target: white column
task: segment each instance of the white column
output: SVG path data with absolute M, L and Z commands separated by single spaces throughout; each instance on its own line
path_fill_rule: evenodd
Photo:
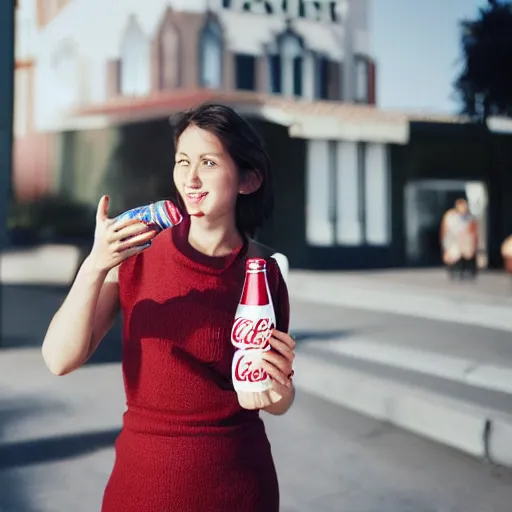
M 337 243 L 344 245 L 359 245 L 363 243 L 362 219 L 360 217 L 360 179 L 358 165 L 357 143 L 345 141 L 338 142 L 337 163 Z
M 306 51 L 303 58 L 303 97 L 312 101 L 315 97 L 315 86 L 316 76 L 315 59 L 314 54 L 310 51 Z
M 294 90 L 294 73 L 293 58 L 290 57 L 283 53 L 281 59 L 281 70 L 282 76 L 281 80 L 282 86 L 282 94 L 285 96 L 293 96 Z
M 386 144 L 368 143 L 366 147 L 365 170 L 365 203 L 366 225 L 366 242 L 371 245 L 388 245 L 390 242 L 390 224 L 391 208 L 390 179 L 388 153 L 388 148 Z
M 306 163 L 306 239 L 308 244 L 316 246 L 330 246 L 334 243 L 332 228 L 329 218 L 329 197 L 331 184 L 330 182 L 329 153 L 328 142 L 324 140 L 308 140 L 306 143 L 307 156 Z

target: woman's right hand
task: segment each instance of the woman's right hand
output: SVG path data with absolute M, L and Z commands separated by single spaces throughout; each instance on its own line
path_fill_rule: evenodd
M 129 219 L 118 222 L 114 219 L 108 218 L 108 196 L 102 196 L 98 204 L 96 216 L 96 224 L 93 247 L 88 258 L 95 269 L 101 272 L 107 272 L 118 265 L 123 261 L 131 256 L 141 252 L 149 246 L 149 242 L 155 237 L 157 233 L 154 229 L 150 229 L 146 224 L 136 219 Z

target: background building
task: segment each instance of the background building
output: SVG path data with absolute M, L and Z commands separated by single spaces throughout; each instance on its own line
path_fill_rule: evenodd
M 274 217 L 259 237 L 288 256 L 292 266 L 308 268 L 366 268 L 411 265 L 435 265 L 440 263 L 438 232 L 440 218 L 456 196 L 471 194 L 470 203 L 481 209 L 484 254 L 489 249 L 491 263 L 498 264 L 500 243 L 507 231 L 505 172 L 512 159 L 508 135 L 491 135 L 487 129 L 455 116 L 430 116 L 381 111 L 375 105 L 376 66 L 371 56 L 367 0 L 350 0 L 337 2 L 205 0 L 132 0 L 107 4 L 100 0 L 38 1 L 30 12 L 37 23 L 37 44 L 33 45 L 27 81 L 31 83 L 18 110 L 19 121 L 26 119 L 27 133 L 23 155 L 37 155 L 37 166 L 17 163 L 16 176 L 38 175 L 31 194 L 44 192 L 93 209 L 101 193 L 110 194 L 113 213 L 167 196 L 173 163 L 172 115 L 206 100 L 229 104 L 253 122 L 265 139 L 275 167 L 276 208 Z
M 158 0 L 117 2 L 107 6 L 100 0 L 73 0 L 64 6 L 53 0 L 39 0 L 38 15 L 42 27 L 37 48 L 36 123 L 38 130 L 60 130 L 63 117 L 71 110 L 123 98 L 138 102 L 161 92 L 203 88 L 225 92 L 243 90 L 316 100 L 339 100 L 349 102 L 375 103 L 375 68 L 370 56 L 366 0 L 312 2 L 301 0 L 248 1 L 234 0 Z M 49 13 L 49 5 L 55 9 Z

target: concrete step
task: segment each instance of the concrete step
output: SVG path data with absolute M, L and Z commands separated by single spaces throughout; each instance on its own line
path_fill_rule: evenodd
M 481 357 L 469 356 L 461 357 L 449 354 L 419 349 L 377 340 L 358 338 L 343 339 L 313 340 L 303 342 L 303 346 L 318 350 L 327 351 L 354 360 L 364 361 L 402 370 L 406 370 L 461 383 L 480 388 L 512 394 L 512 361 L 495 355 L 493 361 L 485 360 Z
M 316 347 L 300 345 L 295 363 L 295 382 L 299 391 L 303 390 L 344 407 L 395 425 L 435 441 L 452 447 L 476 457 L 485 459 L 496 464 L 512 467 L 512 395 L 422 373 L 349 357 Z
M 390 283 L 373 282 L 369 279 L 353 278 L 344 274 L 334 274 L 291 271 L 288 281 L 289 291 L 292 298 L 311 302 L 412 316 L 434 320 L 445 321 L 496 329 L 512 332 L 512 317 L 510 313 L 512 302 L 511 298 L 486 296 L 442 294 L 438 291 L 429 289 Z

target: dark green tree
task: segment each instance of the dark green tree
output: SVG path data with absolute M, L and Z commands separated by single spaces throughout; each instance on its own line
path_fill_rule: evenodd
M 512 116 L 512 1 L 489 0 L 487 5 L 479 9 L 478 17 L 474 20 L 465 20 L 461 22 L 461 40 L 463 59 L 462 69 L 454 84 L 456 92 L 461 104 L 461 112 L 475 119 L 484 120 L 490 115 Z

